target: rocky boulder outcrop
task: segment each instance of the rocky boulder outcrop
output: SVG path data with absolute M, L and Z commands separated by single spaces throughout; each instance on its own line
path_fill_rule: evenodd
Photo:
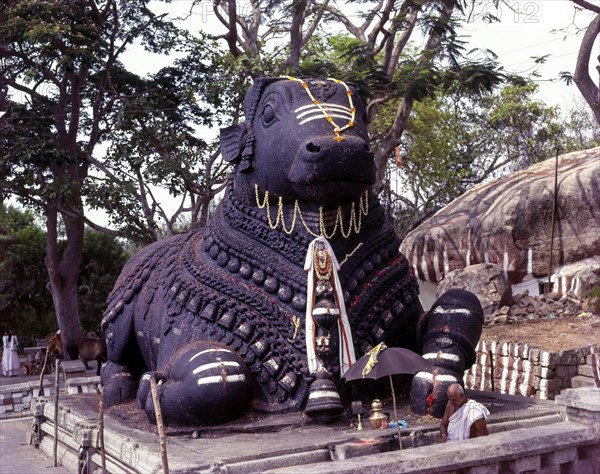
M 588 299 L 582 300 L 571 292 L 561 295 L 555 292 L 537 296 L 525 292 L 513 296 L 513 304 L 500 307 L 490 315 L 485 317 L 485 325 L 508 324 L 526 321 L 535 321 L 541 319 L 553 319 L 563 317 L 589 317 L 594 314 Z
M 437 286 L 436 297 L 451 289 L 465 289 L 473 293 L 478 297 L 484 312 L 484 316 L 488 316 L 498 309 L 503 306 L 508 306 L 512 304 L 512 295 L 511 288 L 500 266 L 492 264 L 484 264 L 470 265 L 463 269 L 455 270 L 445 275 L 445 279 Z
M 551 241 L 552 213 L 554 199 L 555 157 L 531 167 L 476 186 L 448 205 L 406 236 L 400 249 L 409 259 L 418 278 L 425 281 L 439 282 L 451 271 L 480 263 L 492 263 L 500 265 L 511 284 L 519 283 L 527 275 L 537 278 L 548 277 Z M 600 147 L 559 156 L 558 162 L 558 205 L 555 217 L 552 274 L 566 266 L 600 255 Z M 560 292 L 574 284 L 569 280 L 561 284 Z

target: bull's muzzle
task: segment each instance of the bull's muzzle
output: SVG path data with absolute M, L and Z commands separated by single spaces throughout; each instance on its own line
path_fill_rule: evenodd
M 368 141 L 362 138 L 352 135 L 346 135 L 344 141 L 334 141 L 330 135 L 325 136 L 311 137 L 300 144 L 289 173 L 289 178 L 293 183 L 309 185 L 325 182 L 352 182 L 370 185 L 374 183 L 375 177 L 374 156 Z

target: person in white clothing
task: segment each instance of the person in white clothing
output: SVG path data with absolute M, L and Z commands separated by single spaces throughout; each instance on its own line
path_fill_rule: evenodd
M 463 388 L 457 383 L 453 383 L 447 389 L 448 401 L 440 426 L 441 437 L 443 443 L 447 441 L 456 441 L 475 437 L 488 435 L 486 420 L 489 415 L 489 411 L 485 406 L 478 402 L 469 399 L 465 396 Z
M 2 369 L 2 375 L 7 376 L 18 376 L 18 370 L 20 367 L 20 363 L 17 352 L 19 343 L 16 335 L 13 335 L 9 328 L 7 329 L 3 336 L 3 346 Z

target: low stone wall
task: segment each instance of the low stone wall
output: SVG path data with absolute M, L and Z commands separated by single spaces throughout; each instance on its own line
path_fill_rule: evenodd
M 49 397 L 51 393 L 51 382 L 45 379 L 41 393 L 39 381 L 31 382 L 26 382 L 14 385 L 0 386 L 0 418 L 7 418 L 14 414 L 19 414 L 30 411 L 32 405 L 39 396 Z
M 573 379 L 582 374 L 587 374 L 591 358 L 590 353 L 591 347 L 586 347 L 555 352 L 532 347 L 527 344 L 490 341 L 480 341 L 476 347 L 477 361 L 470 369 L 465 372 L 464 379 L 465 387 L 476 390 L 487 391 L 494 391 L 505 394 L 533 397 L 545 400 L 552 399 L 564 389 L 573 387 Z M 598 345 L 595 352 L 598 353 Z

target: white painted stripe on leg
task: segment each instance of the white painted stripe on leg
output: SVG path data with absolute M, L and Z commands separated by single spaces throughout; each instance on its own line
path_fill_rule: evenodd
M 457 378 L 453 376 L 449 375 L 445 375 L 441 374 L 443 375 L 437 375 L 435 378 L 436 381 L 445 382 L 457 382 Z M 420 372 L 415 375 L 415 377 L 428 380 L 433 380 L 433 375 L 429 373 L 425 372 Z
M 230 383 L 245 382 L 245 374 L 238 374 L 236 375 L 232 375 L 224 377 L 220 376 L 212 376 L 200 378 L 198 379 L 197 384 L 198 386 L 216 384 Z
M 447 309 L 441 306 L 438 306 L 434 311 L 434 313 L 440 313 L 459 314 L 463 314 L 470 315 L 471 311 L 467 309 L 461 308 L 449 308 Z
M 232 351 L 227 349 L 209 349 L 201 351 L 200 351 L 190 358 L 188 362 L 190 362 L 194 360 L 196 358 L 206 353 L 217 352 L 232 353 Z
M 440 359 L 449 360 L 457 362 L 461 361 L 458 355 L 446 353 L 439 352 L 437 353 L 431 353 L 423 354 L 422 357 L 429 360 L 430 359 Z
M 223 361 L 219 362 L 216 362 L 204 364 L 194 369 L 192 373 L 197 374 L 213 368 L 222 367 L 220 366 L 234 367 L 239 368 L 240 366 L 241 365 L 237 362 L 233 361 Z

